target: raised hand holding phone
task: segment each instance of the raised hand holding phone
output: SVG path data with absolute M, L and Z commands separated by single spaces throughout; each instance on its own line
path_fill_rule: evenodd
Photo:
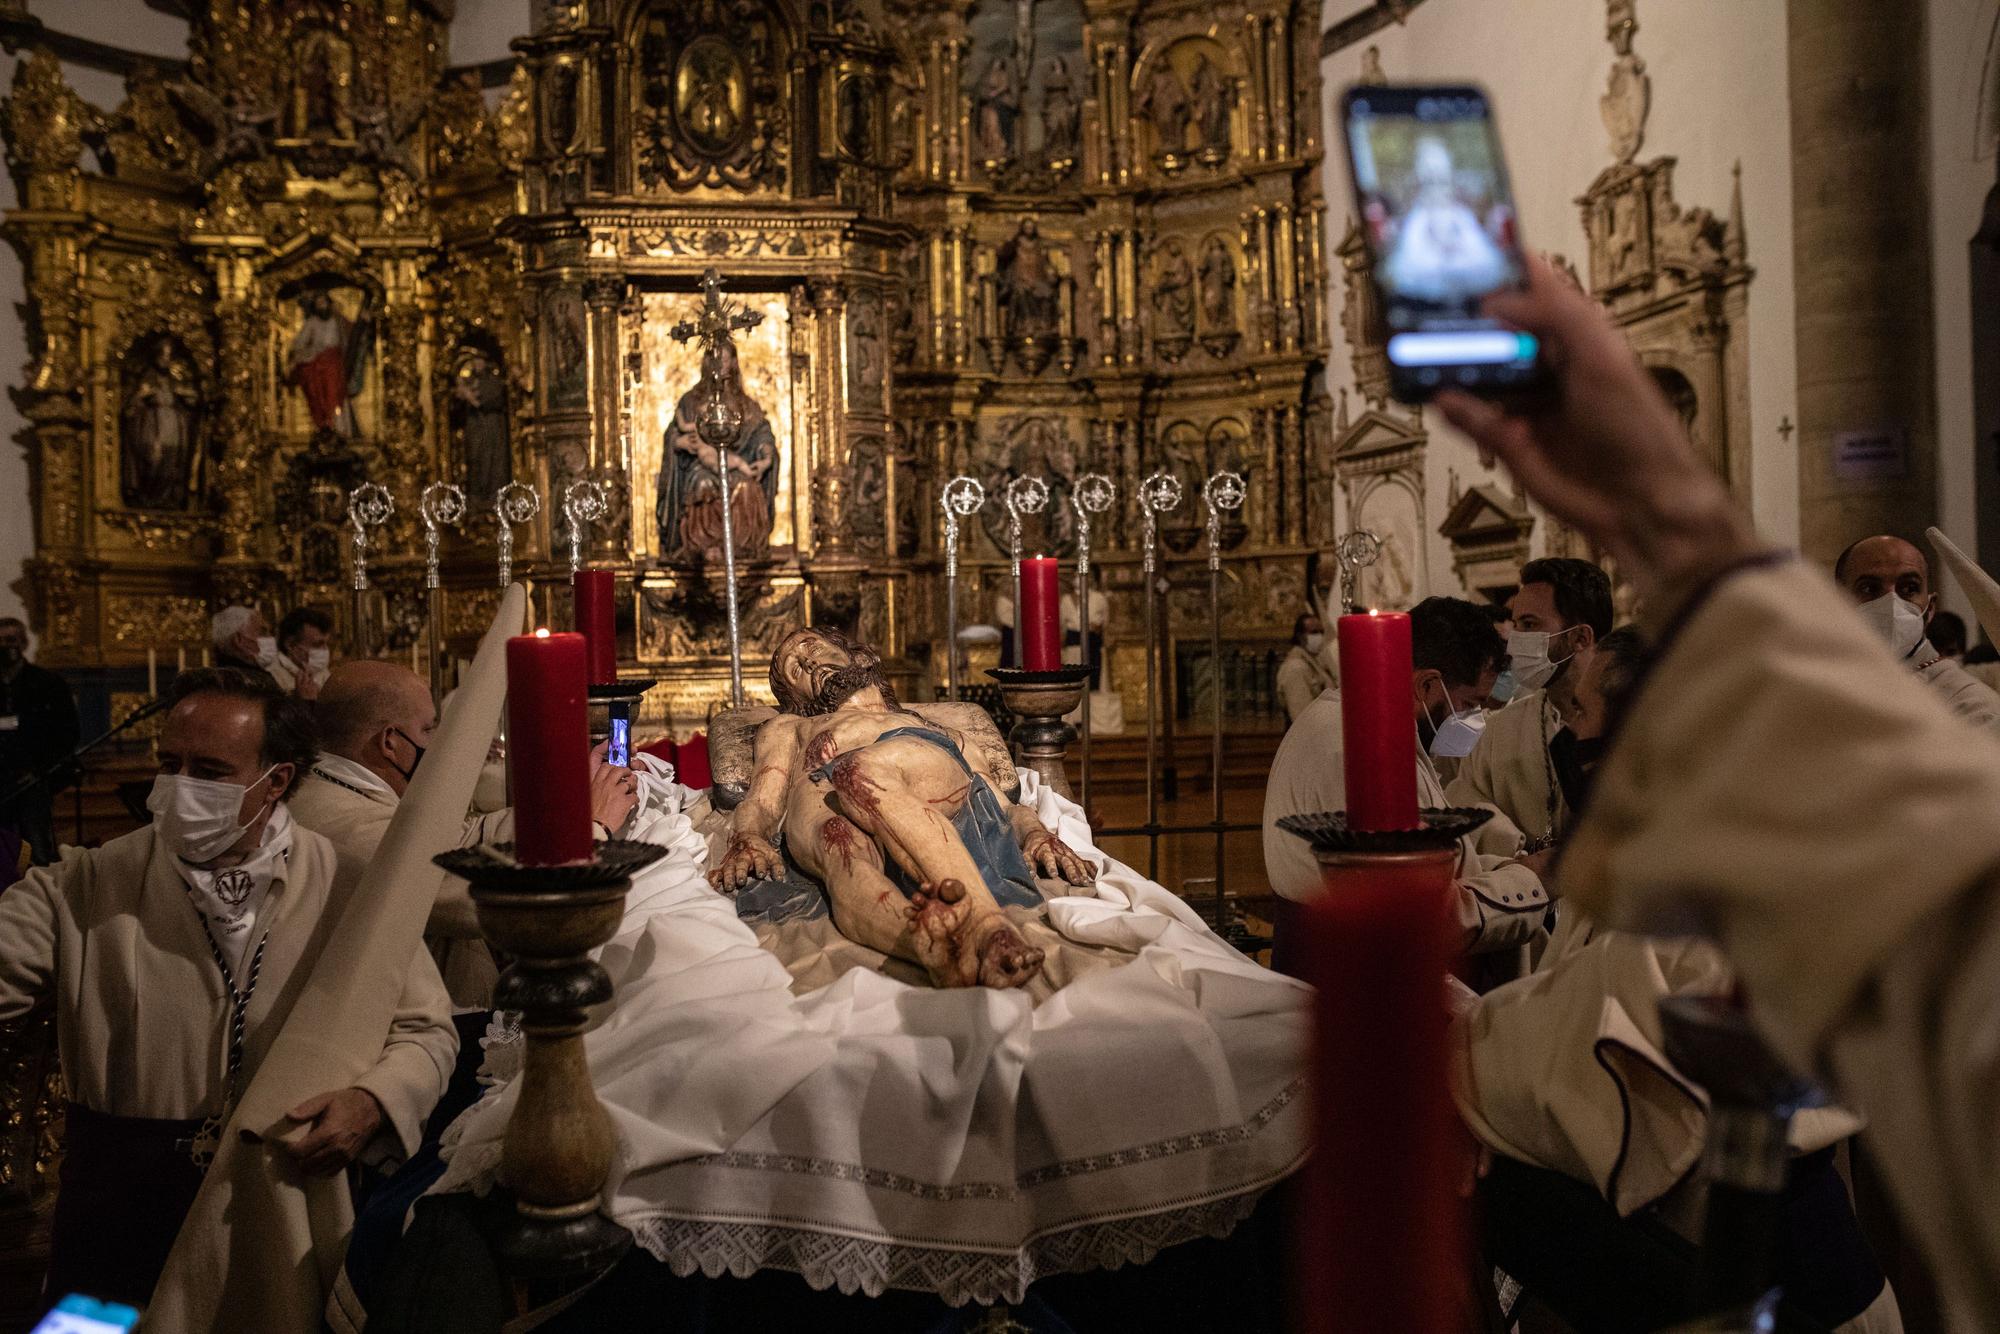
M 1520 390 L 1540 382 L 1540 343 L 1532 333 L 1506 327 L 1481 309 L 1488 295 L 1521 287 L 1526 275 L 1514 205 L 1488 99 L 1477 87 L 1372 85 L 1350 88 L 1342 102 L 1351 178 L 1379 299 L 1393 396 L 1404 402 L 1423 402 L 1447 387 L 1485 395 Z

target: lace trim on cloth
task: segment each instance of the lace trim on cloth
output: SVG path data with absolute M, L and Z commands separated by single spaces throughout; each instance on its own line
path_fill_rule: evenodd
M 890 1288 L 932 1292 L 951 1306 L 1022 1302 L 1029 1286 L 1045 1276 L 1148 1263 L 1163 1249 L 1204 1237 L 1224 1238 L 1249 1215 L 1271 1182 L 1265 1182 L 1233 1195 L 1133 1217 L 1095 1220 L 1038 1237 L 1015 1251 L 996 1253 L 937 1248 L 759 1222 L 707 1221 L 660 1216 L 624 1220 L 640 1246 L 683 1279 L 699 1271 L 706 1276 L 746 1278 L 763 1268 L 799 1273 L 815 1289 L 877 1297 Z

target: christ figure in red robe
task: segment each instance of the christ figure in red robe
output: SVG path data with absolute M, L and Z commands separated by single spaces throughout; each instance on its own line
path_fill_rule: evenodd
M 355 434 L 351 400 L 362 368 L 365 333 L 365 311 L 361 327 L 339 314 L 328 291 L 319 289 L 302 299 L 304 319 L 289 348 L 286 379 L 303 392 L 314 427 L 348 438 Z

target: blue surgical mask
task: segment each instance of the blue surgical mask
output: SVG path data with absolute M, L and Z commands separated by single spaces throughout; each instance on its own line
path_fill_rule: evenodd
M 1512 699 L 1520 688 L 1511 665 L 1500 672 L 1489 695 L 1492 705 L 1504 705 Z

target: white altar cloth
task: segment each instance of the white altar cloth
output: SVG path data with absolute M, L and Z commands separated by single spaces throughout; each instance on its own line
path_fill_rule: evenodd
M 1099 869 L 1096 886 L 1051 899 L 1036 943 L 1082 947 L 1054 993 L 915 987 L 863 966 L 799 994 L 793 974 L 703 879 L 698 840 L 684 816 L 649 799 L 643 835 L 676 851 L 634 883 L 624 928 L 601 955 L 618 988 L 613 1010 L 586 1039 L 594 1079 L 618 1134 L 602 1207 L 678 1275 L 795 1270 L 815 1287 L 878 1294 L 888 1288 L 932 1291 L 951 1303 L 1017 1301 L 1038 1276 L 1149 1261 L 1160 1248 L 1230 1230 L 1266 1188 L 1298 1167 L 1308 1147 L 1303 1075 L 1309 1039 L 1309 989 L 1258 966 L 1217 939 L 1179 898 L 1092 847 L 1081 810 L 1024 773 L 1022 799 Z M 436 1189 L 483 1188 L 491 1179 L 513 1094 L 501 1084 L 447 1132 L 448 1171 Z

